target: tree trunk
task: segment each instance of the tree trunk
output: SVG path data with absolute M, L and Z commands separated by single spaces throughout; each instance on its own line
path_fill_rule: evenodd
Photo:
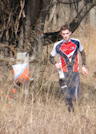
M 42 21 L 41 18 L 37 21 L 40 22 L 38 26 L 36 28 L 36 37 L 34 42 L 33 55 L 32 57 L 35 58 L 32 60 L 37 61 L 33 63 L 34 69 L 33 77 L 34 79 L 34 84 L 32 85 L 34 85 L 33 89 L 38 90 L 40 87 L 40 81 L 39 83 L 40 79 L 41 66 L 42 60 L 42 49 L 43 39 L 43 35 L 42 31 L 43 29 L 41 25 Z
M 25 47 L 26 49 L 27 45 L 31 47 L 30 58 L 30 62 L 29 66 L 30 66 L 29 70 L 30 74 L 30 77 L 34 79 L 32 85 L 31 90 L 35 90 L 38 91 L 40 89 L 42 81 L 40 76 L 42 71 L 41 72 L 42 68 L 42 47 L 44 40 L 43 33 L 44 29 L 44 25 L 46 14 L 49 12 L 46 12 L 45 8 L 48 3 L 47 4 L 46 0 L 38 0 L 38 3 L 36 0 L 30 1 L 30 0 L 28 1 L 27 12 L 26 24 L 25 28 L 26 26 L 25 41 Z M 33 4 L 34 1 L 34 6 Z M 34 15 L 35 12 L 35 17 Z
M 21 29 L 19 40 L 18 52 L 23 52 L 24 45 L 23 40 L 24 42 L 24 32 L 23 27 L 22 25 L 20 29 Z

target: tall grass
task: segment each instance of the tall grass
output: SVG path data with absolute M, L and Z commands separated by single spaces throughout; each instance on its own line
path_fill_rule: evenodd
M 0 134 L 96 134 L 96 110 L 95 101 L 93 102 L 85 96 L 84 98 L 77 103 L 74 102 L 75 111 L 71 113 L 69 113 L 63 99 L 59 94 L 59 86 L 56 82 L 52 84 L 52 82 L 49 82 L 46 90 L 46 92 L 44 87 L 41 89 L 43 89 L 42 93 L 39 93 L 35 96 L 31 91 L 26 97 L 26 95 L 22 86 L 20 89 L 16 89 L 16 93 L 12 93 L 12 88 L 14 87 L 10 84 L 9 86 L 9 77 L 11 76 L 9 73 L 9 76 L 6 82 L 3 86 L 2 96 L 0 102 Z M 10 98 L 8 98 L 9 93 L 10 94 Z M 84 88 L 84 84 L 82 88 Z M 8 88 L 7 89 L 7 90 L 4 89 Z

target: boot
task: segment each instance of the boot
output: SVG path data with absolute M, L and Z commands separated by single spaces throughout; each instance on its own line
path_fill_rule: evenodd
M 66 104 L 68 107 L 68 111 L 71 112 L 71 111 L 74 112 L 74 108 L 72 103 L 72 99 L 67 99 Z

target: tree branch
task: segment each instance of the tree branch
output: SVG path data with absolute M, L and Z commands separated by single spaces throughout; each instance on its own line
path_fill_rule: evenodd
M 70 24 L 71 30 L 73 33 L 75 31 L 80 24 L 83 19 L 90 10 L 95 6 L 96 6 L 96 2 L 92 2 L 94 3 L 86 3 L 80 11 L 80 13 L 79 11 L 77 15 Z
M 63 2 L 62 0 L 58 0 L 58 3 L 67 4 L 72 4 L 80 2 L 81 0 L 69 2 Z
M 75 31 L 80 24 L 83 19 L 90 10 L 95 6 L 96 6 L 96 2 L 91 2 L 93 3 L 86 3 L 77 15 L 69 25 L 70 25 L 72 33 Z M 44 45 L 47 45 L 48 45 L 48 43 L 46 44 L 46 40 L 47 41 L 50 43 L 49 41 L 54 42 L 55 42 L 61 39 L 61 36 L 59 34 L 60 31 L 59 31 L 52 33 L 53 32 L 49 33 L 44 33 L 44 38 L 45 40 Z
M 23 9 L 25 5 L 25 0 L 21 1 L 20 2 L 21 9 L 18 17 L 15 23 L 14 28 L 15 30 L 15 34 L 16 36 L 19 28 L 19 22 L 22 14 L 24 14 L 24 10 Z M 26 15 L 22 16 L 25 17 L 25 16 Z
M 47 24 L 45 25 L 49 26 L 49 25 L 52 20 L 56 9 L 56 3 L 57 5 L 56 1 L 53 7 L 51 15 Z

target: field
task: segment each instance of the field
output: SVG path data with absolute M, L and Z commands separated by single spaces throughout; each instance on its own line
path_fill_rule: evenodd
M 58 81 L 58 75 L 53 65 L 51 65 L 49 61 L 46 64 L 46 66 L 43 75 L 43 82 L 42 86 L 38 92 L 34 93 L 34 92 L 30 87 L 29 90 L 24 90 L 24 85 L 20 86 L 16 86 L 14 79 L 12 70 L 12 66 L 6 62 L 0 62 L 0 134 L 96 134 L 96 60 L 95 56 L 96 50 L 96 38 L 95 40 L 96 34 L 94 33 L 95 29 L 94 31 L 90 31 L 91 34 L 88 36 L 83 37 L 83 36 L 79 37 L 84 48 L 86 53 L 87 63 L 88 72 L 89 72 L 87 77 L 83 76 L 81 70 L 81 62 L 80 64 L 80 68 L 81 90 L 81 94 L 80 99 L 76 102 L 74 102 L 74 106 L 75 108 L 74 112 L 69 113 L 62 97 L 60 93 L 60 89 Z M 43 49 L 43 54 L 45 58 L 48 58 L 50 52 L 53 46 L 53 44 L 49 45 L 51 46 L 45 47 Z M 31 72 L 32 68 L 31 64 L 29 69 Z

